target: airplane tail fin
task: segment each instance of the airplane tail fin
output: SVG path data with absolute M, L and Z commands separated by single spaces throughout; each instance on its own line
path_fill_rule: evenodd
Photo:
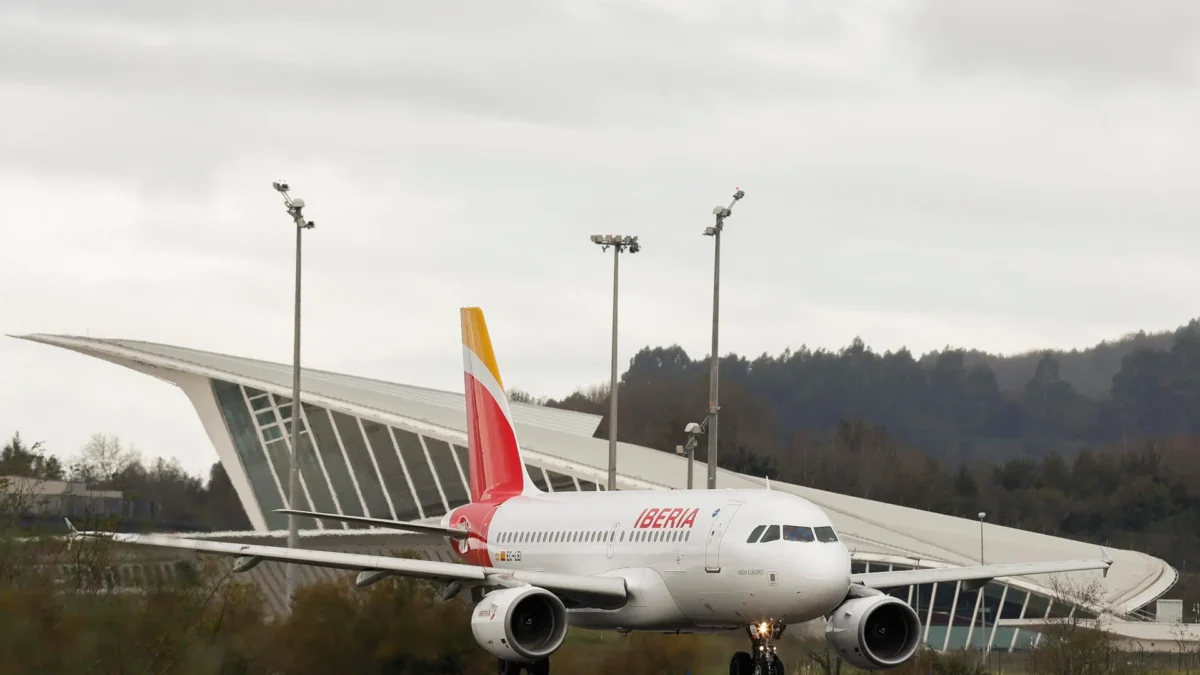
M 540 491 L 532 482 L 522 459 L 513 421 L 482 310 L 476 306 L 460 309 L 463 350 L 469 460 L 469 480 L 472 501 L 489 501 Z

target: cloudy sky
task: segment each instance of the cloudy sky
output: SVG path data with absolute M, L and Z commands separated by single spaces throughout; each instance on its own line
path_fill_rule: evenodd
M 1047 346 L 1083 346 L 1133 330 L 1171 328 L 1200 313 L 1200 190 L 1199 4 L 1192 0 L 817 1 L 547 0 L 329 3 L 312 1 L 6 0 L 0 14 L 0 334 L 57 333 L 149 340 L 287 362 L 291 352 L 293 231 L 270 181 L 284 176 L 318 225 L 305 238 L 305 364 L 449 390 L 461 387 L 457 308 L 470 303 L 485 307 L 508 383 L 554 397 L 608 377 L 611 263 L 587 238 L 598 231 L 640 235 L 645 250 L 622 260 L 621 358 L 648 344 L 681 343 L 695 358 L 707 355 L 711 301 L 711 209 L 744 188 L 723 242 L 722 349 L 753 354 L 804 345 L 838 348 L 858 335 L 878 349 L 971 346 L 1005 353 Z M 72 455 L 94 431 L 119 435 L 148 455 L 176 456 L 195 472 L 216 458 L 184 394 L 152 378 L 68 351 L 0 336 L 0 435 L 15 431 Z

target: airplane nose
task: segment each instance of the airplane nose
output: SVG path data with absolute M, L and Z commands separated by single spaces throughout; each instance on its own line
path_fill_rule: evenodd
M 828 548 L 820 553 L 813 562 L 813 568 L 811 572 L 813 576 L 826 579 L 846 579 L 848 584 L 851 568 L 851 561 L 848 549 L 843 545 L 837 544 L 827 544 Z
M 850 583 L 851 563 L 849 551 L 844 545 L 836 544 L 829 546 L 814 562 L 811 574 L 814 578 L 820 580 L 819 586 L 831 594 L 830 601 L 837 602 L 842 599 Z
M 814 542 L 806 545 L 803 556 L 798 561 L 796 569 L 800 577 L 799 613 L 806 616 L 818 616 L 827 614 L 835 609 L 846 597 L 850 583 L 850 556 L 848 550 L 840 543 L 828 543 Z

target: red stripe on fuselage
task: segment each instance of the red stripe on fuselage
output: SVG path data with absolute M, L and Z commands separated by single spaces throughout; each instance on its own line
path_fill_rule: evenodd
M 524 473 L 514 430 L 497 402 L 487 388 L 470 373 L 465 373 L 466 405 L 468 428 L 469 474 L 471 497 L 472 502 L 486 502 L 521 494 L 524 486 Z

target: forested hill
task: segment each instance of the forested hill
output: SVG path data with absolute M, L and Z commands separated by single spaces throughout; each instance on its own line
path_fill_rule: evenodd
M 801 436 L 829 434 L 845 421 L 879 428 L 891 438 L 950 464 L 980 460 L 995 462 L 1022 456 L 1036 459 L 1051 451 L 1068 455 L 1081 448 L 1128 440 L 1200 433 L 1200 323 L 1194 321 L 1174 331 L 1132 336 L 1084 350 L 1001 357 L 963 350 L 945 350 L 918 358 L 906 350 L 878 353 L 859 340 L 838 351 L 806 349 L 750 358 L 730 354 L 722 359 L 722 435 L 737 427 L 743 431 L 732 436 L 748 453 L 765 456 L 787 452 Z M 707 406 L 708 358 L 693 359 L 679 346 L 644 348 L 632 358 L 621 380 L 621 438 L 667 450 L 683 442 L 682 430 L 688 422 L 699 421 Z M 605 413 L 607 392 L 600 388 L 588 393 L 581 391 L 547 405 Z
M 1087 349 L 1055 350 L 1038 350 L 1012 355 L 993 354 L 972 349 L 966 352 L 965 362 L 967 366 L 986 365 L 995 373 L 1001 391 L 1010 392 L 1019 391 L 1033 375 L 1043 354 L 1050 353 L 1059 364 L 1061 378 L 1075 387 L 1080 393 L 1093 398 L 1107 398 L 1110 394 L 1113 376 L 1120 371 L 1122 359 L 1137 348 L 1168 350 L 1172 345 L 1175 333 L 1196 325 L 1194 321 L 1175 330 L 1150 333 L 1140 331 L 1112 341 L 1106 340 Z M 920 360 L 923 364 L 932 365 L 940 353 L 936 351 L 923 356 Z

